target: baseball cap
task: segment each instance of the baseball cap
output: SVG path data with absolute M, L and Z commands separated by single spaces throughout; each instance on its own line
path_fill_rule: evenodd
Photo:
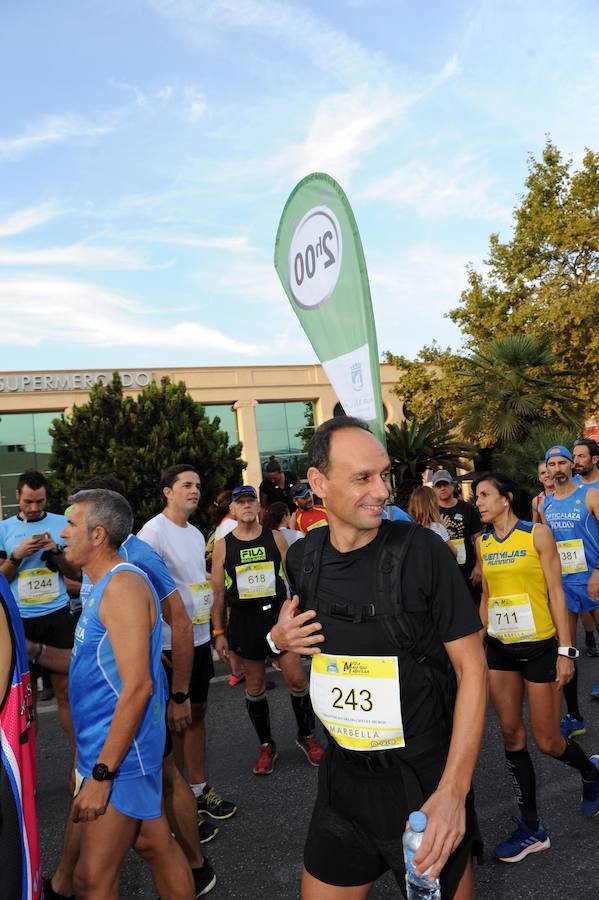
M 250 495 L 253 499 L 257 499 L 257 495 L 256 491 L 254 487 L 250 485 L 243 485 L 235 487 L 232 491 L 231 496 L 232 502 L 236 501 L 241 497 L 245 495 Z
M 549 448 L 546 452 L 544 458 L 545 462 L 549 459 L 553 457 L 559 456 L 563 456 L 571 462 L 573 461 L 572 455 L 568 448 L 563 445 L 556 445 Z
M 450 473 L 446 470 L 442 469 L 434 473 L 432 480 L 433 486 L 443 482 L 449 483 L 453 483 L 454 479 Z
M 308 497 L 310 494 L 310 486 L 302 482 L 301 482 L 294 485 L 291 489 L 291 495 L 292 499 L 302 499 Z

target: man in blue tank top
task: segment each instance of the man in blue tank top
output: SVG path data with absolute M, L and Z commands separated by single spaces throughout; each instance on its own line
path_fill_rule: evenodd
M 563 586 L 569 612 L 572 647 L 576 642 L 577 616 L 584 611 L 588 612 L 599 625 L 599 490 L 586 485 L 578 485 L 573 479 L 573 456 L 564 445 L 557 445 L 548 449 L 545 455 L 547 470 L 553 477 L 554 493 L 545 500 L 542 509 L 542 519 L 551 529 L 556 542 L 561 563 Z M 569 713 L 562 719 L 561 731 L 566 738 L 587 732 L 578 704 L 577 693 L 577 674 L 575 661 L 575 674 L 573 680 L 563 689 Z M 593 695 L 599 697 L 599 684 L 592 691 Z
M 104 490 L 86 490 L 74 495 L 67 525 L 62 534 L 67 544 L 66 559 L 81 567 L 94 586 L 86 598 L 76 632 L 71 665 L 69 693 L 77 748 L 78 791 L 72 804 L 73 821 L 82 823 L 80 856 L 73 876 L 76 896 L 117 900 L 120 869 L 127 852 L 135 843 L 149 865 L 159 894 L 172 900 L 191 900 L 195 895 L 191 871 L 161 809 L 166 690 L 161 660 L 161 622 L 158 596 L 141 570 L 123 561 L 118 549 L 131 532 L 133 518 L 128 502 L 118 493 Z

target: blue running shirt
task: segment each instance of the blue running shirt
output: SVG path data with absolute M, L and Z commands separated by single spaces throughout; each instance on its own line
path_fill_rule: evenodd
M 130 571 L 139 574 L 151 587 L 157 614 L 150 640 L 150 670 L 154 688 L 132 744 L 119 766 L 117 778 L 126 779 L 148 774 L 157 770 L 162 766 L 165 736 L 166 679 L 161 661 L 161 629 L 160 606 L 157 594 L 146 575 L 138 568 L 127 563 L 120 563 L 111 570 L 91 589 L 86 598 L 76 630 L 69 675 L 69 698 L 77 747 L 77 768 L 84 777 L 89 777 L 106 739 L 122 687 L 122 683 L 108 634 L 99 616 L 99 610 L 104 590 L 115 572 Z
M 62 573 L 50 571 L 42 557 L 43 550 L 39 550 L 21 561 L 16 574 L 10 583 L 11 589 L 18 604 L 19 611 L 22 618 L 33 618 L 49 614 L 69 605 L 69 598 Z M 43 532 L 48 532 L 57 545 L 62 545 L 60 535 L 67 523 L 66 517 L 47 512 L 42 518 L 32 523 L 15 516 L 0 522 L 0 551 L 7 557 L 26 539 Z
M 553 495 L 546 497 L 543 506 L 543 516 L 551 530 L 558 546 L 562 567 L 562 574 L 565 583 L 586 585 L 593 569 L 599 564 L 599 522 L 588 510 L 586 504 L 586 495 L 591 486 L 582 485 L 566 498 L 558 499 Z

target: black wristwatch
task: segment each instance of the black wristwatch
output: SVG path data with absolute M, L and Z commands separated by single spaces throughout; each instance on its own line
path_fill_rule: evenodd
M 94 780 L 102 782 L 108 780 L 113 780 L 117 774 L 116 771 L 111 772 L 105 764 L 101 763 L 96 763 L 93 768 L 92 772 L 92 776 Z
M 13 553 L 11 552 L 9 556 L 9 561 L 18 567 L 20 564 L 21 560 L 19 560 L 15 557 Z
M 190 692 L 185 692 L 179 691 L 170 694 L 170 699 L 172 699 L 174 703 L 179 704 L 183 704 L 190 696 Z

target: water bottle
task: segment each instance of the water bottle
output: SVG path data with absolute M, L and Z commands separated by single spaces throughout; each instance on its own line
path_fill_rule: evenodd
M 441 900 L 440 884 L 438 879 L 430 881 L 426 874 L 417 875 L 413 865 L 413 857 L 421 844 L 428 821 L 425 813 L 417 811 L 409 814 L 409 829 L 405 831 L 402 839 L 403 843 L 406 878 L 407 896 L 408 900 Z

